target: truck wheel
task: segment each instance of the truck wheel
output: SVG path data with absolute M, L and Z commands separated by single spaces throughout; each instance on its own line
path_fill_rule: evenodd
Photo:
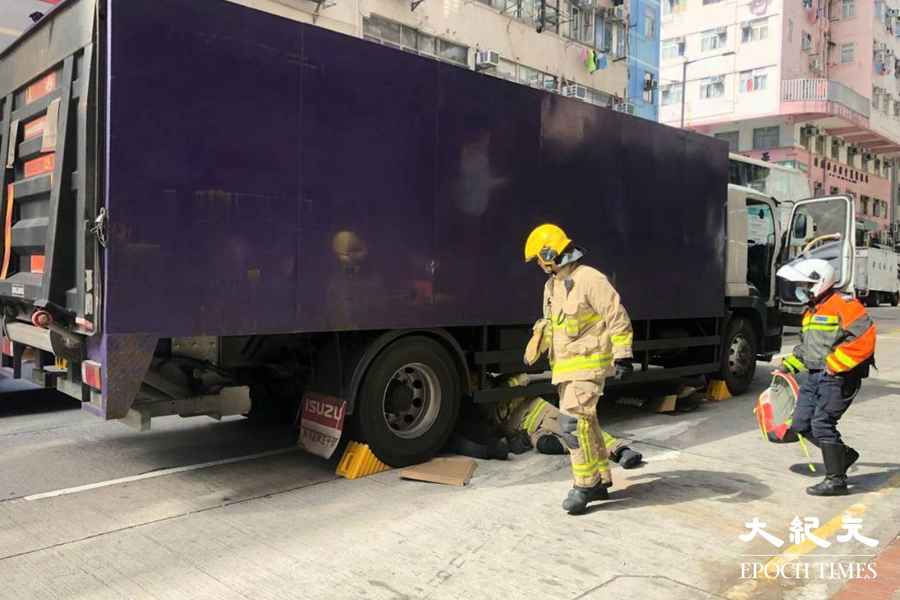
M 756 335 L 750 322 L 742 318 L 734 318 L 729 325 L 722 350 L 722 360 L 720 376 L 727 383 L 729 391 L 734 395 L 741 394 L 749 388 L 755 374 L 758 349 Z
M 897 307 L 900 303 L 900 292 L 896 292 L 891 296 L 890 305 L 893 307 Z
M 374 361 L 364 377 L 356 404 L 355 417 L 361 436 L 380 460 L 393 467 L 402 467 L 427 461 L 443 447 L 455 427 L 460 407 L 461 385 L 459 372 L 451 355 L 441 344 L 427 337 L 414 336 L 401 339 L 386 348 Z

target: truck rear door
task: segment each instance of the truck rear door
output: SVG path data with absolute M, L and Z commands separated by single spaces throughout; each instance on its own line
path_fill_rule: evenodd
M 58 5 L 0 55 L 0 295 L 7 336 L 28 338 L 19 342 L 47 349 L 42 333 L 52 330 L 71 337 L 96 331 L 98 310 L 98 234 L 102 240 L 102 218 L 97 222 L 98 144 L 98 113 L 96 100 L 102 91 L 97 77 L 96 0 L 69 0 Z

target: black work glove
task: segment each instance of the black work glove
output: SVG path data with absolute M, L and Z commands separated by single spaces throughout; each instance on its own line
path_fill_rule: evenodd
M 633 372 L 633 366 L 630 359 L 619 359 L 615 361 L 615 373 L 614 378 L 617 380 L 621 380 L 624 376 Z

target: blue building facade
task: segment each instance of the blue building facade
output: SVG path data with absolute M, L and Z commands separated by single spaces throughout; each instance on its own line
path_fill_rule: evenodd
M 629 0 L 629 26 L 628 71 L 629 75 L 628 92 L 628 101 L 634 108 L 634 115 L 658 122 L 660 46 L 661 5 L 659 0 Z

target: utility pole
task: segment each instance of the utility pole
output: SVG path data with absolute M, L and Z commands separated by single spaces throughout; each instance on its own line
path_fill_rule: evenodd
M 683 63 L 682 84 L 681 114 L 680 125 L 682 129 L 685 127 L 685 103 L 686 99 L 687 65 L 704 60 L 714 58 L 718 58 L 735 55 L 735 51 L 732 50 L 721 54 L 712 55 L 690 60 L 689 61 L 686 57 Z

